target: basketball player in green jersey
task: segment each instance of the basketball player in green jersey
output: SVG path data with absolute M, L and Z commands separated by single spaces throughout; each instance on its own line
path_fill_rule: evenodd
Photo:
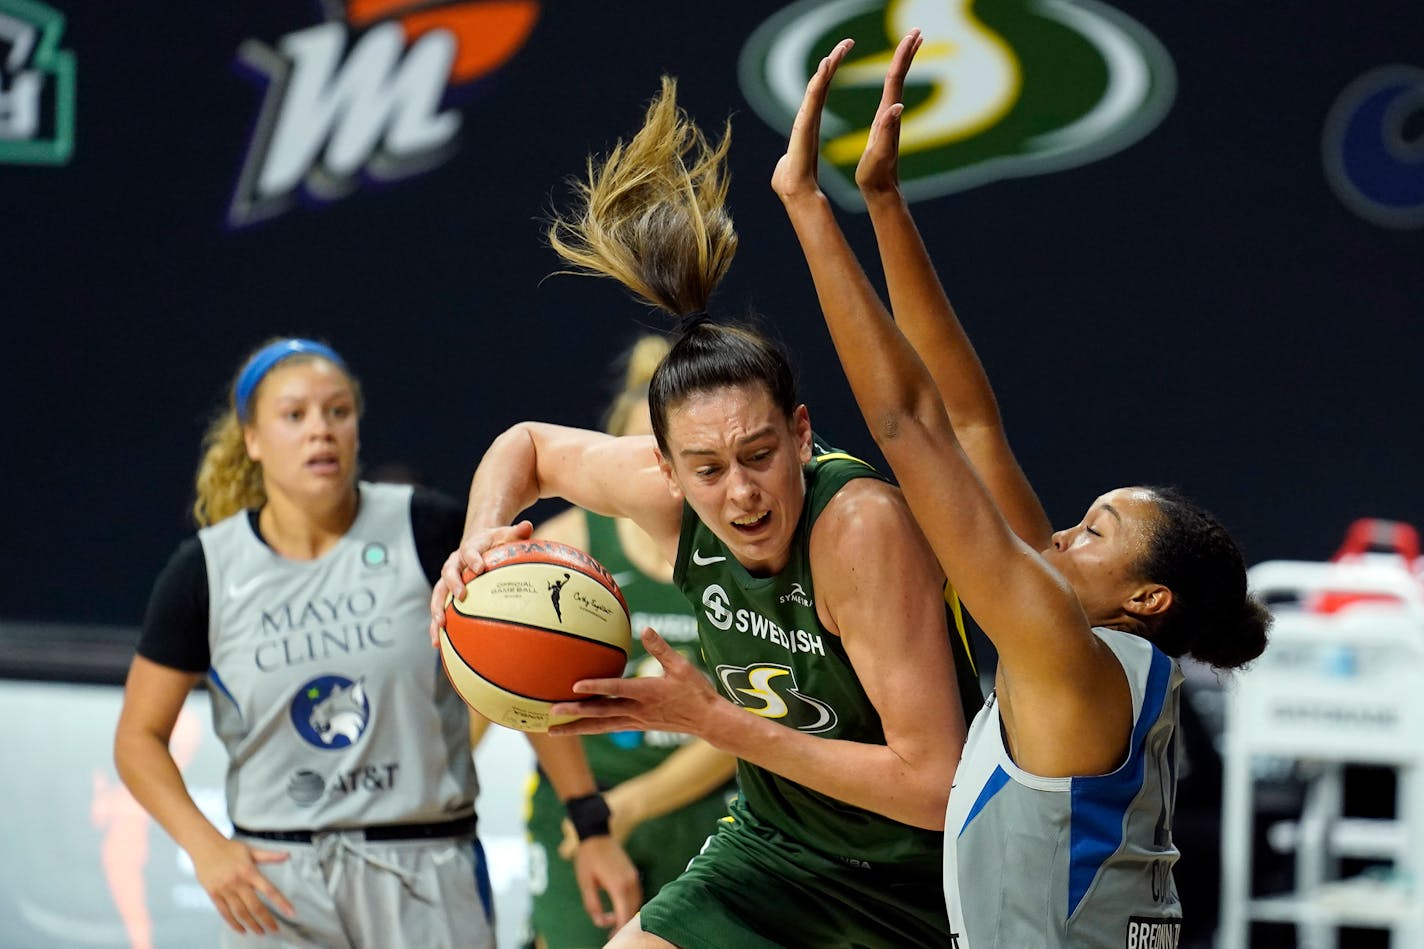
M 651 629 L 642 631 L 643 646 L 665 668 L 663 677 L 585 681 L 590 700 L 558 706 L 585 719 L 560 728 L 564 734 L 658 729 L 695 735 L 738 757 L 742 798 L 683 875 L 663 888 L 609 945 L 711 947 L 948 945 L 949 932 L 940 881 L 942 815 L 965 732 L 965 709 L 980 705 L 965 641 L 948 624 L 944 579 L 898 490 L 854 458 L 813 447 L 810 414 L 798 401 L 785 352 L 754 330 L 713 323 L 704 308 L 733 256 L 737 237 L 725 209 L 727 137 L 713 146 L 676 106 L 674 81 L 666 79 L 637 136 L 591 166 L 574 212 L 556 219 L 549 236 L 556 251 L 578 270 L 615 277 L 647 302 L 681 317 L 684 324 L 649 385 L 652 437 L 622 437 L 537 423 L 519 424 L 494 440 L 474 473 L 462 546 L 448 559 L 432 601 L 432 642 L 446 593 L 462 594 L 461 569 L 483 570 L 482 553 L 495 544 L 530 535 L 530 525 L 510 522 L 539 498 L 555 496 L 604 515 L 630 518 L 654 539 L 698 613 L 701 646 L 716 687 Z
M 728 799 L 735 793 L 736 759 L 701 740 L 680 733 L 633 731 L 583 737 L 582 747 L 609 808 L 611 832 L 623 844 L 638 872 L 644 895 L 651 896 L 682 872 L 726 811 Z M 571 508 L 536 526 L 535 536 L 572 545 L 591 554 L 615 576 L 630 607 L 635 628 L 652 625 L 685 657 L 700 665 L 697 628 L 692 606 L 672 582 L 672 570 L 652 539 L 631 522 Z M 531 938 L 536 949 L 592 949 L 606 942 L 610 932 L 594 923 L 585 912 L 572 861 L 579 841 L 549 778 L 540 769 L 531 783 L 527 824 L 530 841 Z M 670 346 L 664 336 L 644 335 L 628 350 L 621 389 L 607 411 L 605 430 L 616 435 L 651 433 L 647 396 L 649 380 Z M 658 675 L 662 669 L 634 640 L 628 662 L 628 675 Z M 478 741 L 489 721 L 476 714 L 472 718 L 472 741 Z

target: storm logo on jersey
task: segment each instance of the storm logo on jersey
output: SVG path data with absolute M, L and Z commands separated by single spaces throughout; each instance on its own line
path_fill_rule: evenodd
M 299 734 L 310 744 L 318 748 L 337 749 L 348 747 L 360 739 L 367 727 L 370 717 L 370 707 L 362 681 L 353 681 L 342 676 L 328 675 L 311 680 L 299 689 L 291 704 L 291 719 Z
M 804 732 L 817 733 L 833 729 L 839 723 L 835 710 L 826 703 L 798 691 L 794 670 L 784 665 L 761 663 L 745 667 L 718 665 L 716 672 L 725 693 L 734 701 L 756 714 Z

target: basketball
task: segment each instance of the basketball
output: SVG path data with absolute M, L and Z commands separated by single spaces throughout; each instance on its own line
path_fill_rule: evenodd
M 572 685 L 581 679 L 622 677 L 632 640 L 628 605 L 611 574 L 599 562 L 581 550 L 556 542 L 533 540 L 496 546 L 483 554 L 487 570 L 472 579 L 467 576 L 465 596 L 447 601 L 440 651 L 445 673 L 466 703 L 494 723 L 539 733 L 575 717 L 549 715 L 553 703 L 588 697 L 573 693 Z

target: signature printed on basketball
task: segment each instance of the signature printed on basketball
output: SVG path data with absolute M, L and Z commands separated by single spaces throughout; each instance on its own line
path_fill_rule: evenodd
M 726 561 L 726 556 L 717 556 L 705 557 L 701 554 L 699 549 L 694 549 L 692 556 L 693 563 L 700 566 L 710 565 L 716 563 Z

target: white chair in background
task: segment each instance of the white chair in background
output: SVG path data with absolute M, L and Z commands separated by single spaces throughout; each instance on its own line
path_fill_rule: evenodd
M 1252 591 L 1272 605 L 1275 620 L 1267 653 L 1227 685 L 1225 749 L 1223 757 L 1222 890 L 1219 949 L 1246 949 L 1251 921 L 1294 923 L 1303 948 L 1336 949 L 1338 926 L 1388 929 L 1394 949 L 1424 947 L 1424 650 L 1424 588 L 1409 571 L 1390 563 L 1327 563 L 1272 561 L 1253 567 L 1247 574 Z M 1295 887 L 1291 893 L 1259 896 L 1251 892 L 1255 769 L 1266 759 L 1295 761 L 1309 776 L 1300 820 L 1269 829 L 1271 842 L 1295 849 Z M 1396 768 L 1398 779 L 1395 820 L 1372 821 L 1342 816 L 1343 770 L 1348 763 Z M 1337 873 L 1342 856 L 1392 862 L 1388 881 L 1372 876 L 1341 880 Z M 1313 612 L 1309 604 L 1328 593 L 1338 606 L 1341 592 L 1360 593 L 1359 601 L 1330 613 Z

